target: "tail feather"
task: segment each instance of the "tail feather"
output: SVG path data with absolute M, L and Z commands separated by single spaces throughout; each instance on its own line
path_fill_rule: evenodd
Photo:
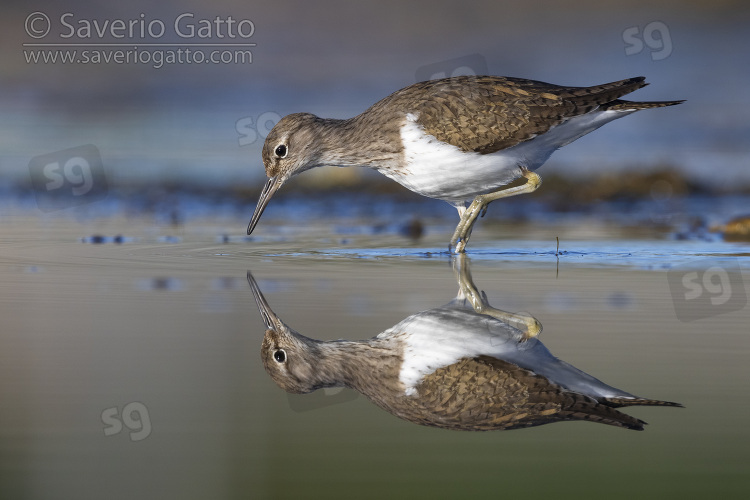
M 650 399 L 618 397 L 591 399 L 585 396 L 575 395 L 574 403 L 567 406 L 559 413 L 561 418 L 571 420 L 586 420 L 625 428 L 633 430 L 644 430 L 645 421 L 619 411 L 615 408 L 630 406 L 653 406 L 684 407 L 678 403 Z
M 492 84 L 497 84 L 498 79 L 507 84 L 531 91 L 533 95 L 544 94 L 551 94 L 562 100 L 568 105 L 572 105 L 580 114 L 584 114 L 595 109 L 631 111 L 676 105 L 685 101 L 683 100 L 642 102 L 624 100 L 620 98 L 650 84 L 645 81 L 644 75 L 587 87 L 571 86 L 562 86 L 531 80 L 512 78 L 475 77 L 474 78 L 488 79 Z M 548 97 L 536 103 L 546 110 L 549 106 Z M 457 79 L 470 77 L 453 77 Z M 535 103 L 528 106 L 534 107 Z
M 644 406 L 655 406 L 678 407 L 684 407 L 682 404 L 674 402 L 640 398 L 603 398 L 599 401 L 611 407 Z
M 646 109 L 663 107 L 677 105 L 685 102 L 684 100 L 668 101 L 639 102 L 616 99 L 616 100 L 610 102 L 602 105 L 599 109 L 608 110 L 625 110 L 630 111 Z
M 561 411 L 559 415 L 562 420 L 585 420 L 610 425 L 627 429 L 642 431 L 647 423 L 642 420 L 627 414 L 621 412 L 610 406 L 600 404 L 595 406 L 578 405 Z
M 610 102 L 645 86 L 649 84 L 645 82 L 645 77 L 641 76 L 613 82 L 587 87 L 569 87 L 560 93 L 561 97 L 573 100 L 579 98 L 584 101 L 596 101 L 600 103 Z
M 579 112 L 584 114 L 596 109 L 601 110 L 631 111 L 675 105 L 684 101 L 676 101 L 640 102 L 622 100 L 620 98 L 648 85 L 645 81 L 645 77 L 641 76 L 614 82 L 588 87 L 567 87 L 560 93 L 560 97 L 573 103 Z

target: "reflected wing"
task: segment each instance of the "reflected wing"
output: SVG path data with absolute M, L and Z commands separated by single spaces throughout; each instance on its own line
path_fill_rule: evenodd
M 644 422 L 586 396 L 566 390 L 546 378 L 507 362 L 487 356 L 480 356 L 476 358 L 465 358 L 454 364 L 437 370 L 423 379 L 417 388 L 421 410 L 402 417 L 423 424 L 455 429 L 480 430 L 510 429 L 534 426 L 564 420 L 587 420 L 642 431 Z

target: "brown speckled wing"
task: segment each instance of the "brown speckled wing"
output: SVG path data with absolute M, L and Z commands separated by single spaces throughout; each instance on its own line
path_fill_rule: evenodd
M 608 110 L 608 104 L 621 105 L 621 109 L 626 109 L 625 101 L 616 101 L 620 97 L 646 85 L 643 76 L 591 87 L 564 87 L 531 80 L 513 78 L 484 76 L 477 77 L 463 76 L 419 83 L 406 88 L 392 95 L 391 99 L 403 100 L 403 107 L 419 114 L 418 121 L 427 132 L 439 140 L 456 146 L 465 151 L 473 151 L 485 154 L 492 153 L 512 146 L 543 133 L 566 119 L 586 113 L 600 106 Z
M 419 405 L 423 409 L 401 417 L 423 424 L 447 428 L 470 430 L 489 430 L 510 429 L 534 426 L 564 420 L 586 420 L 633 429 L 642 430 L 643 422 L 583 395 L 567 391 L 546 378 L 507 362 L 487 356 L 480 356 L 472 359 L 465 358 L 454 364 L 437 370 L 424 378 L 417 387 Z

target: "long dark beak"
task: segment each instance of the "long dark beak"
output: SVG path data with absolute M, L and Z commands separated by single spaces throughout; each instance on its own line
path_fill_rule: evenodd
M 260 195 L 260 197 L 247 229 L 247 234 L 250 235 L 259 221 L 262 214 L 274 193 L 278 190 L 282 183 L 282 182 L 278 180 L 278 176 L 275 176 L 268 179 Z
M 263 295 L 257 283 L 249 270 L 247 273 L 247 279 L 255 299 L 256 304 L 267 329 L 277 330 L 278 326 L 279 318 L 273 311 Z

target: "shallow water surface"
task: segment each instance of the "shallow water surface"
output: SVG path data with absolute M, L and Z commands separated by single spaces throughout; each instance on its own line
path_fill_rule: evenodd
M 265 373 L 259 355 L 264 326 L 245 277 L 250 270 L 273 310 L 292 328 L 313 339 L 367 339 L 416 313 L 442 306 L 455 298 L 459 287 L 444 245 L 448 231 L 433 227 L 416 243 L 396 234 L 339 234 L 327 227 L 306 233 L 268 232 L 249 241 L 240 234 L 246 221 L 229 219 L 197 221 L 185 226 L 160 225 L 144 218 L 114 216 L 96 219 L 41 218 L 20 212 L 4 219 L 0 272 L 0 397 L 0 498 L 297 498 L 311 493 L 331 498 L 381 497 L 385 494 L 444 496 L 497 494 L 578 499 L 582 489 L 605 492 L 609 498 L 737 496 L 746 490 L 750 373 L 750 309 L 747 305 L 747 245 L 653 239 L 584 239 L 564 236 L 557 251 L 554 232 L 537 232 L 532 237 L 479 231 L 469 247 L 469 264 L 476 286 L 496 309 L 535 316 L 544 328 L 539 338 L 555 356 L 612 386 L 640 396 L 682 403 L 686 408 L 640 407 L 622 410 L 649 423 L 643 433 L 589 422 L 565 422 L 518 430 L 473 433 L 422 427 L 388 414 L 352 390 L 325 389 L 306 395 L 285 394 Z

